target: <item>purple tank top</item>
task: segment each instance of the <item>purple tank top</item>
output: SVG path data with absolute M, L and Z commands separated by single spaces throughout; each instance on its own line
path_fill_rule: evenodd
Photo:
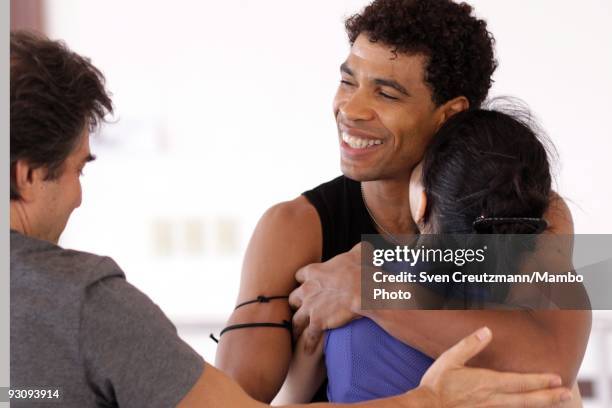
M 327 331 L 324 349 L 328 380 L 327 394 L 330 402 L 349 403 L 391 396 L 406 392 L 418 386 L 422 377 L 433 361 L 430 357 L 392 337 L 373 321 L 367 318 L 359 318 L 342 327 Z

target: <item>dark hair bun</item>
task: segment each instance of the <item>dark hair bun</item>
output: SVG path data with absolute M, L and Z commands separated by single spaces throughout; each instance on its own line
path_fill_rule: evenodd
M 499 219 L 480 224 L 477 232 L 500 234 L 518 234 L 539 232 L 542 223 L 521 221 L 513 222 L 512 218 L 540 219 L 546 210 L 551 190 L 551 175 L 548 154 L 540 136 L 525 119 L 528 115 L 521 117 L 493 110 L 472 110 L 459 113 L 450 118 L 435 136 L 425 155 L 423 163 L 423 182 L 428 199 L 426 221 L 431 223 L 436 233 L 471 233 L 474 229 L 474 222 L 480 217 Z

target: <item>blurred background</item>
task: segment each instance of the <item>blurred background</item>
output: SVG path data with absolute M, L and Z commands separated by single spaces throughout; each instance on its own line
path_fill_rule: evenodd
M 180 335 L 209 361 L 214 362 L 215 343 L 207 337 L 222 328 L 233 307 L 238 288 L 242 257 L 257 220 L 268 207 L 340 175 L 337 139 L 331 104 L 339 78 L 339 66 L 349 51 L 342 20 L 361 9 L 369 0 L 302 1 L 292 0 L 160 1 L 130 0 L 11 0 L 11 28 L 31 28 L 65 41 L 75 51 L 86 56 L 104 73 L 116 107 L 115 118 L 92 139 L 92 150 L 100 159 L 87 167 L 83 181 L 84 199 L 82 207 L 75 211 L 61 242 L 63 246 L 113 256 L 126 272 L 129 280 L 152 298 L 174 320 Z M 511 95 L 523 99 L 531 107 L 559 151 L 556 189 L 567 201 L 573 213 L 576 233 L 612 234 L 611 200 L 612 107 L 612 1 L 561 2 L 554 0 L 470 0 L 478 15 L 486 19 L 497 42 L 498 67 L 491 95 Z M 612 399 L 612 311 L 594 313 L 593 329 L 579 379 L 586 407 L 611 407 Z

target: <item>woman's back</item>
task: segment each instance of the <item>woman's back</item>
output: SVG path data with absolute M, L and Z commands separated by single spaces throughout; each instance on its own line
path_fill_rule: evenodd
M 423 375 L 433 362 L 431 358 L 391 336 L 373 321 L 367 318 L 363 318 L 353 321 L 343 327 L 327 331 L 325 342 L 325 359 L 328 377 L 328 397 L 330 401 L 348 403 L 368 400 L 400 394 L 418 386 Z

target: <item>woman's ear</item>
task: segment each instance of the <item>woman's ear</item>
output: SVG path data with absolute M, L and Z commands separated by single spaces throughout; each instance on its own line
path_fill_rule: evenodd
M 427 206 L 427 198 L 426 194 L 423 189 L 419 194 L 416 207 L 415 216 L 415 221 L 419 228 L 424 224 L 424 219 Z

